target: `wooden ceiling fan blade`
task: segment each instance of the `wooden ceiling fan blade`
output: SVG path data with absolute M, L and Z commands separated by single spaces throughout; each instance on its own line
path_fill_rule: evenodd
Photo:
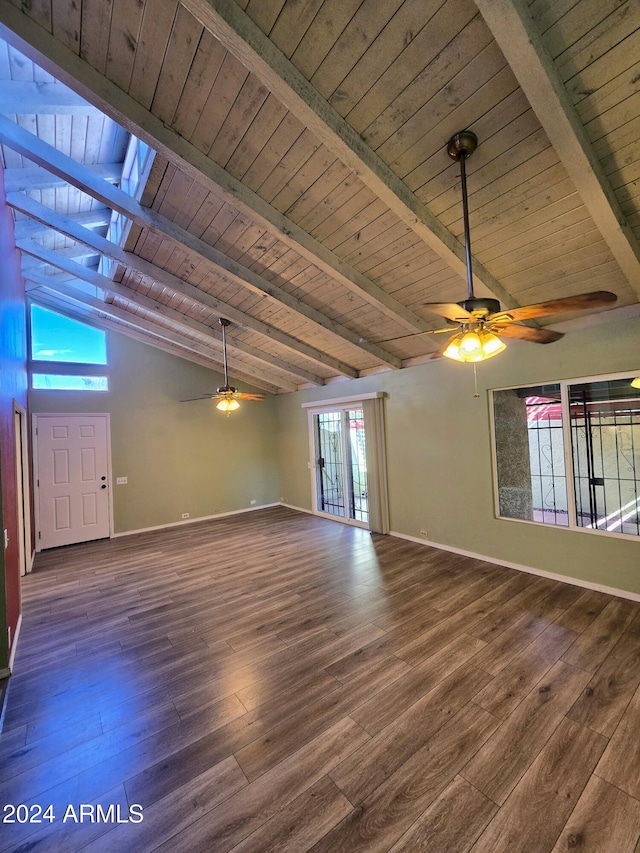
M 264 399 L 264 395 L 258 394 L 240 392 L 233 395 L 235 399 L 245 400 L 252 401 L 261 401 Z
M 617 295 L 607 291 L 594 291 L 577 295 L 520 307 L 507 309 L 504 313 L 509 315 L 513 320 L 520 321 L 561 313 L 588 310 L 602 307 L 617 300 Z
M 508 323 L 503 326 L 496 324 L 496 326 L 491 328 L 492 331 L 502 337 L 513 338 L 544 344 L 556 341 L 563 337 L 563 333 L 558 332 L 547 329 L 540 329 L 523 326 L 518 325 L 514 323 Z
M 423 306 L 432 312 L 454 322 L 463 322 L 472 318 L 471 314 L 457 303 L 423 303 Z

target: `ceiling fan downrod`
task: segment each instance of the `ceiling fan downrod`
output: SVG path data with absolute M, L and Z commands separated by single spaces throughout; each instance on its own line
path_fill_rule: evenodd
M 475 150 L 477 146 L 477 136 L 468 129 L 457 133 L 448 141 L 447 150 L 450 156 L 460 164 L 461 184 L 462 194 L 465 249 L 467 272 L 468 299 L 474 298 L 472 274 L 472 263 L 468 206 L 466 172 L 466 160 Z
M 479 309 L 486 309 L 486 313 L 496 313 L 501 309 L 498 301 L 494 299 L 481 299 L 475 297 L 473 286 L 472 262 L 466 171 L 466 161 L 477 148 L 478 142 L 476 134 L 469 130 L 462 130 L 452 136 L 447 145 L 447 153 L 460 164 L 463 211 L 464 239 L 466 263 L 468 295 L 467 300 L 457 303 L 471 313 Z
M 224 375 L 224 386 L 221 388 L 217 388 L 218 392 L 231 392 L 236 390 L 229 385 L 228 376 L 227 354 L 226 345 L 226 327 L 230 325 L 230 320 L 223 318 L 219 318 L 219 322 L 222 328 L 223 361 Z

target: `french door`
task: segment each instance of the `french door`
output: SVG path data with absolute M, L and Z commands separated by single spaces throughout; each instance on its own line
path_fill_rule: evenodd
M 362 407 L 352 407 L 311 413 L 315 477 L 314 500 L 314 512 L 340 518 L 359 526 L 368 527 L 369 514 L 364 418 Z

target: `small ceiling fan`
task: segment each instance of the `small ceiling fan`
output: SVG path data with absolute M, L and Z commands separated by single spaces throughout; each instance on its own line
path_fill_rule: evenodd
M 449 141 L 447 147 L 448 154 L 460 164 L 468 293 L 467 298 L 457 303 L 423 303 L 427 309 L 445 318 L 450 326 L 457 326 L 457 331 L 432 357 L 444 356 L 461 362 L 478 362 L 494 356 L 506 349 L 501 337 L 514 338 L 544 344 L 559 340 L 564 334 L 555 331 L 522 325 L 518 322 L 568 312 L 594 309 L 616 301 L 616 294 L 606 291 L 594 291 L 516 308 L 510 308 L 503 311 L 497 299 L 475 297 L 473 289 L 472 263 L 466 178 L 466 160 L 477 148 L 477 136 L 467 129 L 455 134 Z M 447 328 L 436 330 L 435 333 L 451 331 Z
M 263 399 L 264 395 L 260 394 L 240 392 L 237 388 L 229 385 L 228 374 L 226 344 L 226 328 L 231 324 L 228 319 L 220 318 L 219 322 L 222 328 L 223 359 L 224 371 L 224 385 L 217 388 L 216 393 L 203 395 L 199 397 L 183 400 L 180 402 L 189 402 L 206 399 L 217 399 L 216 408 L 228 414 L 238 409 L 240 405 L 239 400 L 258 401 Z

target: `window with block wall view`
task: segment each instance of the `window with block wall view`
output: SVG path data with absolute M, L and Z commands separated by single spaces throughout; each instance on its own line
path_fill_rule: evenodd
M 503 518 L 640 537 L 640 382 L 634 375 L 604 379 L 576 380 L 492 391 L 497 516 Z

